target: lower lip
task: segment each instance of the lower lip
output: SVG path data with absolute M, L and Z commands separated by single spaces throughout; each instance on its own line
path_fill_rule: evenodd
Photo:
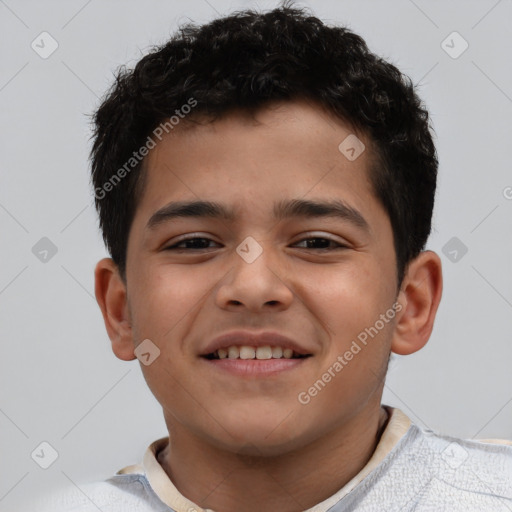
M 309 357 L 289 359 L 269 359 L 265 360 L 251 359 L 247 360 L 239 359 L 203 359 L 209 364 L 222 371 L 225 371 L 235 375 L 250 377 L 254 376 L 256 377 L 282 373 L 282 372 L 296 368 L 300 366 L 312 356 Z

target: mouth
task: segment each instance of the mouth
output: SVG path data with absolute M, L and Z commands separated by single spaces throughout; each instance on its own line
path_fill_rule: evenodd
M 282 334 L 274 331 L 253 332 L 245 330 L 227 332 L 216 338 L 204 347 L 200 359 L 206 363 L 210 369 L 220 375 L 229 374 L 248 379 L 256 379 L 270 377 L 278 378 L 281 374 L 303 366 L 313 355 L 306 345 Z
M 291 348 L 284 348 L 277 346 L 261 346 L 257 347 L 246 345 L 242 346 L 232 346 L 224 348 L 220 348 L 214 352 L 206 354 L 201 357 L 207 364 L 211 368 L 217 373 L 230 375 L 240 378 L 252 380 L 259 379 L 279 378 L 280 375 L 285 374 L 294 369 L 302 367 L 313 354 L 301 354 L 292 350 Z
M 283 348 L 280 346 L 258 346 L 258 347 L 246 345 L 238 346 L 235 345 L 224 348 L 220 348 L 211 353 L 201 356 L 204 358 L 210 360 L 220 360 L 224 359 L 235 360 L 237 359 L 246 360 L 298 359 L 303 359 L 311 356 L 311 354 L 301 354 L 290 348 Z

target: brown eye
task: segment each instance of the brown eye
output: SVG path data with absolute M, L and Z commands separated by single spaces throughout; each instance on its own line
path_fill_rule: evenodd
M 166 247 L 164 250 L 187 249 L 194 249 L 198 250 L 211 248 L 207 245 L 211 242 L 216 243 L 211 240 L 207 238 L 201 237 L 195 237 L 193 238 L 183 239 L 171 246 Z
M 346 246 L 335 241 L 331 239 L 323 237 L 309 237 L 311 238 L 306 238 L 297 243 L 306 242 L 307 246 L 302 248 L 312 249 L 325 250 L 334 250 L 339 249 L 346 248 Z M 334 244 L 335 247 L 329 247 L 330 244 Z

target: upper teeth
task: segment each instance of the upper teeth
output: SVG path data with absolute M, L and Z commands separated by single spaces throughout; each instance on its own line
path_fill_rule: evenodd
M 240 358 L 241 359 L 260 359 L 283 358 L 292 358 L 294 354 L 293 350 L 289 348 L 284 348 L 277 346 L 273 347 L 269 346 L 262 346 L 258 347 L 248 346 L 229 346 L 231 347 L 218 349 L 215 353 L 221 359 L 225 358 L 234 359 Z

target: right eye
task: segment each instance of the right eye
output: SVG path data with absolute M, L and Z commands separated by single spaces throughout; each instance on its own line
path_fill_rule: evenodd
M 189 237 L 181 240 L 175 244 L 167 247 L 162 250 L 168 251 L 173 250 L 182 250 L 184 249 L 187 250 L 189 249 L 198 250 L 206 249 L 211 248 L 206 245 L 210 242 L 217 243 L 212 240 L 208 238 L 202 237 Z M 186 244 L 187 246 L 183 248 L 183 244 Z

